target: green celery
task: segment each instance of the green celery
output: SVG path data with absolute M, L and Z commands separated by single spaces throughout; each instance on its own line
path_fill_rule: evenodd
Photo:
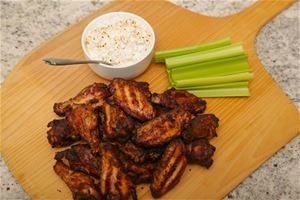
M 192 46 L 182 48 L 178 48 L 169 50 L 155 52 L 155 56 L 154 57 L 156 62 L 164 62 L 166 58 L 183 55 L 196 52 L 203 51 L 216 48 L 232 44 L 229 38 L 225 38 L 225 39 L 220 40 L 203 44 Z
M 249 72 L 250 70 L 249 63 L 248 65 L 247 59 L 243 58 L 238 58 L 240 59 L 224 61 L 219 62 L 201 63 L 195 66 L 196 65 L 182 67 L 180 68 L 176 68 L 168 70 L 172 79 L 176 80 L 191 79 L 200 77 L 215 76 L 227 75 L 236 73 Z
M 168 69 L 169 69 L 182 66 L 190 65 L 198 63 L 211 61 L 214 60 L 221 59 L 238 56 L 245 55 L 245 52 L 241 44 L 234 44 L 236 45 L 231 45 L 229 46 L 203 52 L 199 52 L 176 57 L 168 58 L 166 60 L 166 65 Z
M 220 88 L 197 90 L 189 90 L 187 91 L 199 97 L 237 97 L 246 96 L 250 96 L 250 93 L 248 87 L 240 87 L 236 88 Z
M 235 82 L 225 83 L 209 85 L 195 86 L 181 88 L 177 88 L 177 89 L 184 90 L 195 90 L 210 89 L 227 88 L 235 88 L 244 87 L 248 87 L 248 81 L 243 81 L 239 82 Z
M 174 85 L 177 87 L 187 87 L 204 85 L 208 85 L 233 82 L 243 81 L 247 81 L 252 79 L 253 77 L 253 73 L 247 72 L 244 73 L 241 73 L 228 75 L 224 76 L 219 76 L 201 77 L 192 79 L 178 80 L 173 81 L 172 85 Z

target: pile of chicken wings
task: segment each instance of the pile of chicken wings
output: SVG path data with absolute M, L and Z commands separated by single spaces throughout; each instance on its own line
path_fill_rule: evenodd
M 62 118 L 48 122 L 47 140 L 53 148 L 65 147 L 71 145 L 68 149 L 56 153 L 54 171 L 66 184 L 72 192 L 74 199 L 89 199 L 94 200 L 103 199 L 116 200 L 137 199 L 135 186 L 142 183 L 149 183 L 152 196 L 156 198 L 160 197 L 176 186 L 189 163 L 197 164 L 204 167 L 209 168 L 213 162 L 212 157 L 216 149 L 208 141 L 216 136 L 219 119 L 212 114 L 203 114 L 206 108 L 205 101 L 183 90 L 170 89 L 161 94 L 151 94 L 148 83 L 116 78 L 108 85 L 101 83 L 95 83 L 86 87 L 73 98 L 63 102 L 55 103 L 53 108 L 55 113 Z

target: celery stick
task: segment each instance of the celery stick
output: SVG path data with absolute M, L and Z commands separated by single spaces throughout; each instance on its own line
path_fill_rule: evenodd
M 196 52 L 203 51 L 220 47 L 232 44 L 229 38 L 224 38 L 224 39 L 216 41 L 198 45 L 186 47 L 184 48 L 179 48 L 168 50 L 155 52 L 155 61 L 158 62 L 164 62 L 166 58 L 183 55 Z
M 237 73 L 245 72 L 249 72 L 250 70 L 249 63 L 248 65 L 247 59 L 243 58 L 238 59 L 226 61 L 219 62 L 201 63 L 198 65 L 187 66 L 179 68 L 175 68 L 171 69 L 168 70 L 174 80 L 190 79 L 194 78 L 210 76 L 216 76 L 227 75 Z
M 246 96 L 250 96 L 250 93 L 248 87 L 239 87 L 237 88 L 223 88 L 213 89 L 195 90 L 189 90 L 187 91 L 199 97 L 235 97 Z
M 179 56 L 166 59 L 166 64 L 169 69 L 181 66 L 189 65 L 198 63 L 203 62 L 205 62 L 213 60 L 222 59 L 231 57 L 238 56 L 245 54 L 245 53 L 242 46 L 240 45 L 232 45 L 226 48 L 214 49 L 214 51 L 210 51 L 206 53 L 199 52 L 197 53 L 188 54 L 183 56 Z
M 195 90 L 210 89 L 227 88 L 235 88 L 244 87 L 248 87 L 248 82 L 246 81 L 242 81 L 240 82 L 236 82 L 226 83 L 218 84 L 208 85 L 196 86 L 180 88 L 176 88 L 178 89 L 183 90 Z
M 247 81 L 252 79 L 253 77 L 253 73 L 245 72 L 246 73 L 241 73 L 228 75 L 224 76 L 214 76 L 206 77 L 200 78 L 202 77 L 191 79 L 180 80 L 176 80 L 172 83 L 177 87 L 187 87 L 201 85 L 208 85 L 233 82 L 243 81 Z

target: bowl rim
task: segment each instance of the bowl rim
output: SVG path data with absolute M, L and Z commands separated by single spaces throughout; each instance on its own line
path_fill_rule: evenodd
M 122 69 L 131 67 L 141 62 L 149 56 L 153 52 L 155 44 L 155 34 L 153 29 L 149 22 L 148 22 L 143 18 L 133 13 L 129 12 L 119 11 L 115 11 L 117 12 L 109 12 L 99 16 L 95 18 L 91 21 L 89 23 L 85 28 L 82 33 L 81 40 L 81 45 L 84 53 L 88 58 L 88 59 L 92 60 L 90 55 L 89 54 L 85 45 L 85 41 L 87 33 L 91 28 L 91 27 L 99 21 L 99 19 L 109 15 L 115 15 L 122 14 L 120 15 L 130 16 L 137 19 L 145 25 L 147 25 L 146 26 L 150 32 L 151 36 L 152 39 L 150 49 L 149 47 L 149 52 L 135 62 L 129 65 L 122 65 L 117 67 L 115 66 L 111 66 L 103 64 L 96 64 L 102 67 L 104 67 L 112 69 Z

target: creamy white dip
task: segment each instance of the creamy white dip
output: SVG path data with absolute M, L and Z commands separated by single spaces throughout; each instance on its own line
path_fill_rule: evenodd
M 145 25 L 136 20 L 129 17 L 119 16 L 113 16 L 108 19 L 94 28 L 89 32 L 87 34 L 85 43 L 88 53 L 92 59 L 105 61 L 106 62 L 113 63 L 115 67 L 133 64 L 137 62 L 143 58 L 149 53 L 151 46 L 152 39 L 151 34 Z

